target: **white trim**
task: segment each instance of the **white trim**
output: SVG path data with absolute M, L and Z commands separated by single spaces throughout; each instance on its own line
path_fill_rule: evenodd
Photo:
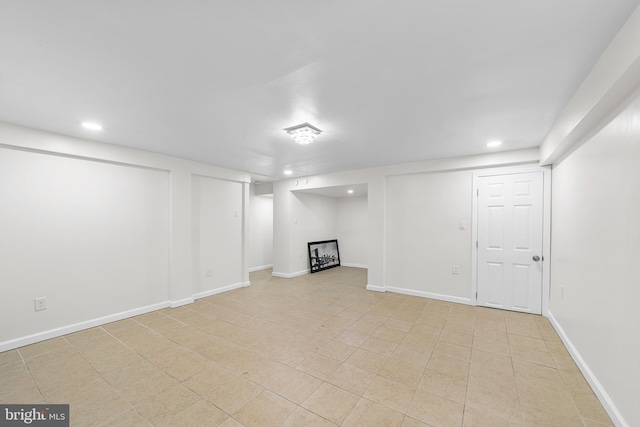
M 368 285 L 370 284 L 366 285 L 366 290 L 378 292 L 385 292 L 385 287 L 383 286 Z
M 470 304 L 476 306 L 477 302 L 476 294 L 477 292 L 477 267 L 478 248 L 475 246 L 478 239 L 478 230 L 477 219 L 478 201 L 477 194 L 480 177 L 510 174 L 542 172 L 543 176 L 543 243 L 542 254 L 543 258 L 542 287 L 542 305 L 541 310 L 543 315 L 547 314 L 549 307 L 550 294 L 551 226 L 551 167 L 539 166 L 524 165 L 524 166 L 485 169 L 473 172 L 472 213 L 472 220 L 471 225 L 472 229 L 471 238 L 472 255 L 471 266 L 471 293 Z
M 472 209 L 471 232 L 471 246 L 472 250 L 471 257 L 471 288 L 470 299 L 471 305 L 477 306 L 477 271 L 478 267 L 477 263 L 478 255 L 478 249 L 477 245 L 478 239 L 478 220 L 477 216 L 478 210 L 478 200 L 479 176 L 474 173 L 472 175 Z
M 0 343 L 0 352 L 6 351 L 21 347 L 38 342 L 91 328 L 154 311 L 165 308 L 170 307 L 171 301 L 164 302 L 150 305 L 126 311 L 89 320 L 61 327 L 14 339 Z
M 386 286 L 385 289 L 390 292 L 408 295 L 421 297 L 444 301 L 468 305 L 472 305 L 471 300 L 468 298 L 459 297 L 440 294 L 409 289 L 392 287 Z
M 550 311 L 547 311 L 547 317 L 558 334 L 576 364 L 589 384 L 601 403 L 616 426 L 623 427 L 628 427 L 629 425 L 624 419 L 622 415 L 619 411 L 610 397 L 573 344 L 568 337 L 561 326 Z
M 273 268 L 273 264 L 267 264 L 269 265 L 264 265 L 250 268 L 249 271 L 250 272 L 254 272 L 263 270 L 271 268 Z
M 551 283 L 551 220 L 552 180 L 552 168 L 545 165 L 543 173 L 543 250 L 543 266 L 542 315 L 548 314 L 551 297 L 550 293 Z
M 292 278 L 311 273 L 309 269 L 305 270 L 304 270 L 292 273 L 288 273 L 272 272 L 272 276 L 276 277 L 285 278 Z
M 103 158 L 90 155 L 84 155 L 71 153 L 67 153 L 62 151 L 57 151 L 47 148 L 34 148 L 25 146 L 9 144 L 4 142 L 0 142 L 0 148 L 33 153 L 48 155 L 52 156 L 69 158 L 73 159 L 114 165 L 167 172 L 171 172 L 171 169 L 164 166 L 152 166 L 131 161 L 121 161 Z M 64 136 L 59 134 L 52 134 L 56 136 Z M 36 131 L 36 129 L 23 128 Z M 19 125 L 13 125 L 11 126 L 22 127 Z M 71 137 L 70 138 L 78 139 L 79 138 Z M 94 143 L 100 144 L 98 141 Z
M 211 296 L 240 288 L 249 286 L 251 282 L 242 282 L 230 285 L 219 288 L 209 290 L 197 293 L 193 295 L 193 299 L 198 299 Z
M 138 308 L 85 321 L 14 339 L 2 342 L 0 342 L 0 352 L 6 351 L 25 346 L 31 344 L 65 335 L 132 317 L 158 310 L 165 308 L 175 308 L 192 303 L 197 299 L 221 293 L 240 288 L 250 286 L 250 281 L 247 281 L 195 294 L 191 297 L 173 301 L 167 301 Z
M 249 213 L 251 210 L 251 190 L 250 183 L 242 183 L 242 205 L 241 226 L 242 240 L 241 259 L 242 257 L 240 276 L 243 283 L 249 280 L 249 276 L 250 270 L 249 266 L 250 250 Z
M 341 261 L 341 266 L 346 267 L 357 268 L 368 269 L 368 265 L 363 264 L 349 263 L 342 263 Z
M 185 305 L 190 304 L 194 302 L 194 296 L 190 297 L 174 301 L 170 301 L 170 307 L 172 308 L 176 308 Z

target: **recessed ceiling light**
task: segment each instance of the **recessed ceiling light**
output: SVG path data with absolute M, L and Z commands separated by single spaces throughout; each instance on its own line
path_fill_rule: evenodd
M 502 145 L 502 141 L 496 140 L 495 140 L 487 143 L 486 146 L 491 148 L 492 147 L 497 147 L 501 145 Z
M 101 130 L 103 129 L 102 125 L 96 123 L 90 122 L 84 122 L 81 124 L 84 128 L 92 130 Z
M 354 190 L 350 190 L 352 189 L 348 190 L 348 194 L 353 194 L 354 192 Z
M 290 175 L 294 172 L 291 170 L 285 170 L 284 173 L 286 175 Z

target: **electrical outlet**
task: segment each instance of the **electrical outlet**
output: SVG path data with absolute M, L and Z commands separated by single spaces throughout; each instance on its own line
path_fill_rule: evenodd
M 40 297 L 34 299 L 34 309 L 35 311 L 39 311 L 46 310 L 46 297 Z
M 452 274 L 455 275 L 459 274 L 459 266 L 457 265 L 453 265 L 452 268 Z
M 459 221 L 459 228 L 457 229 L 462 230 L 466 230 L 466 222 L 464 221 Z
M 206 273 L 207 277 L 212 277 L 212 271 L 211 269 L 207 269 Z

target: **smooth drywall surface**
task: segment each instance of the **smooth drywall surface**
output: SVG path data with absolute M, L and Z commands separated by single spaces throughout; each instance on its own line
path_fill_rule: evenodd
M 386 286 L 422 293 L 448 296 L 466 299 L 470 299 L 471 260 L 472 173 L 468 171 L 458 172 L 432 173 L 394 176 L 387 178 L 386 193 L 386 222 L 385 257 L 387 266 L 386 273 Z M 465 223 L 465 230 L 460 230 L 460 221 Z M 458 274 L 452 274 L 453 266 L 457 266 Z
M 558 116 L 540 148 L 540 164 L 549 165 L 559 161 L 586 140 L 604 124 L 610 116 L 611 112 L 627 101 L 630 95 L 637 91 L 640 84 L 640 6 L 632 14 L 602 55 L 569 102 Z
M 242 284 L 243 280 L 242 269 L 242 238 L 242 227 L 241 218 L 243 213 L 242 200 L 242 183 L 194 175 L 192 179 L 192 217 L 193 248 L 195 293 L 204 293 L 225 287 Z
M 290 210 L 292 196 L 285 181 L 274 183 L 273 192 L 274 203 L 273 220 L 274 233 L 273 260 L 273 274 L 289 275 L 291 271 L 290 266 L 290 241 L 291 227 L 290 225 L 293 220 L 291 216 L 291 208 Z
M 594 137 L 553 169 L 552 223 L 553 227 L 552 250 L 551 312 L 587 366 L 613 402 L 628 425 L 633 426 L 640 425 L 640 407 L 637 400 L 640 394 L 640 312 L 637 305 L 640 300 L 640 282 L 638 268 L 640 251 L 640 100 L 637 100 Z
M 4 148 L 0 148 L 0 257 L 0 279 L 2 295 L 0 299 L 0 343 L 47 330 L 167 301 L 169 297 L 169 173 L 164 171 Z M 34 298 L 46 297 L 46 310 L 34 312 Z
M 368 288 L 385 290 L 385 269 L 387 265 L 385 258 L 385 219 L 386 199 L 385 193 L 386 179 L 391 176 L 450 171 L 470 171 L 484 168 L 503 167 L 538 163 L 539 150 L 535 149 L 508 152 L 499 152 L 482 155 L 420 162 L 336 173 L 309 177 L 302 180 L 294 179 L 273 182 L 274 202 L 274 273 L 287 277 L 299 273 L 298 252 L 299 248 L 293 248 L 291 236 L 294 235 L 294 217 L 292 209 L 295 190 L 362 184 L 368 184 L 367 231 L 367 242 Z
M 345 197 L 337 199 L 336 222 L 337 229 L 336 233 L 339 244 L 341 264 L 351 266 L 363 268 L 367 267 L 367 249 L 368 213 L 368 200 L 367 196 L 361 196 L 359 197 Z
M 249 236 L 249 266 L 251 271 L 253 271 L 272 266 L 273 262 L 273 195 L 255 195 L 256 186 L 252 184 L 250 188 Z
M 337 239 L 336 216 L 336 199 L 334 198 L 294 192 L 292 195 L 292 203 L 291 210 L 292 219 L 290 241 L 292 252 L 291 265 L 295 274 L 308 271 L 309 267 L 308 242 Z
M 163 307 L 190 304 L 202 289 L 194 284 L 202 269 L 194 269 L 194 254 L 200 254 L 199 242 L 195 249 L 191 238 L 201 235 L 193 229 L 192 175 L 224 183 L 219 191 L 223 204 L 215 208 L 206 186 L 196 192 L 197 204 L 203 199 L 202 207 L 220 213 L 221 218 L 207 218 L 202 222 L 207 233 L 212 221 L 219 220 L 229 228 L 215 238 L 204 236 L 206 260 L 215 251 L 235 257 L 212 273 L 217 285 L 226 280 L 221 290 L 248 283 L 246 230 L 249 174 L 168 156 L 44 132 L 5 123 L 0 123 L 0 322 L 0 350 L 12 348 Z M 35 313 L 33 299 L 38 297 L 47 297 L 47 309 Z M 241 247 L 240 264 L 237 260 L 237 244 Z

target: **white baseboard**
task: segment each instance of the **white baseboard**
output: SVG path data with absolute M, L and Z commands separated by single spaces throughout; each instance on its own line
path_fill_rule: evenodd
M 259 266 L 255 267 L 251 267 L 249 270 L 249 272 L 254 272 L 263 270 L 271 268 L 273 268 L 273 264 L 269 264 L 267 265 Z
M 629 425 L 625 420 L 615 405 L 613 401 L 603 387 L 566 334 L 561 326 L 550 311 L 547 311 L 547 317 L 558 334 L 576 364 L 582 373 L 615 425 L 621 427 L 628 427 Z
M 250 281 L 246 281 L 216 289 L 211 290 L 199 293 L 187 298 L 173 301 L 167 301 L 138 308 L 77 323 L 57 328 L 22 337 L 6 341 L 0 343 L 0 352 L 6 351 L 65 335 L 117 321 L 169 307 L 174 308 L 193 303 L 196 299 L 217 294 L 244 287 L 250 286 Z
M 130 310 L 85 321 L 65 326 L 10 340 L 0 343 L 0 353 L 27 345 L 83 330 L 139 315 L 165 308 L 170 307 L 172 302 L 167 301 Z
M 193 298 L 198 299 L 211 296 L 222 293 L 232 290 L 241 288 L 249 286 L 251 282 L 241 282 L 234 284 L 230 285 L 219 288 L 209 290 L 194 294 Z
M 292 273 L 288 273 L 272 272 L 272 276 L 276 277 L 285 278 L 292 278 L 304 275 L 310 273 L 310 270 L 306 269 L 308 270 L 304 270 Z
M 369 266 L 364 264 L 348 263 L 342 263 L 341 261 L 341 266 L 348 267 L 356 268 L 367 269 L 368 267 Z
M 393 287 L 385 286 L 386 291 L 391 292 L 408 295 L 428 298 L 443 301 L 456 303 L 468 305 L 472 304 L 470 298 L 465 298 L 447 295 L 409 289 Z
M 385 292 L 385 287 L 383 286 L 368 285 L 370 284 L 366 285 L 366 289 L 370 291 L 381 292 Z
M 187 298 L 186 298 L 174 301 L 170 301 L 170 307 L 172 308 L 176 308 L 185 305 L 190 304 L 194 302 L 194 297 L 189 297 Z

